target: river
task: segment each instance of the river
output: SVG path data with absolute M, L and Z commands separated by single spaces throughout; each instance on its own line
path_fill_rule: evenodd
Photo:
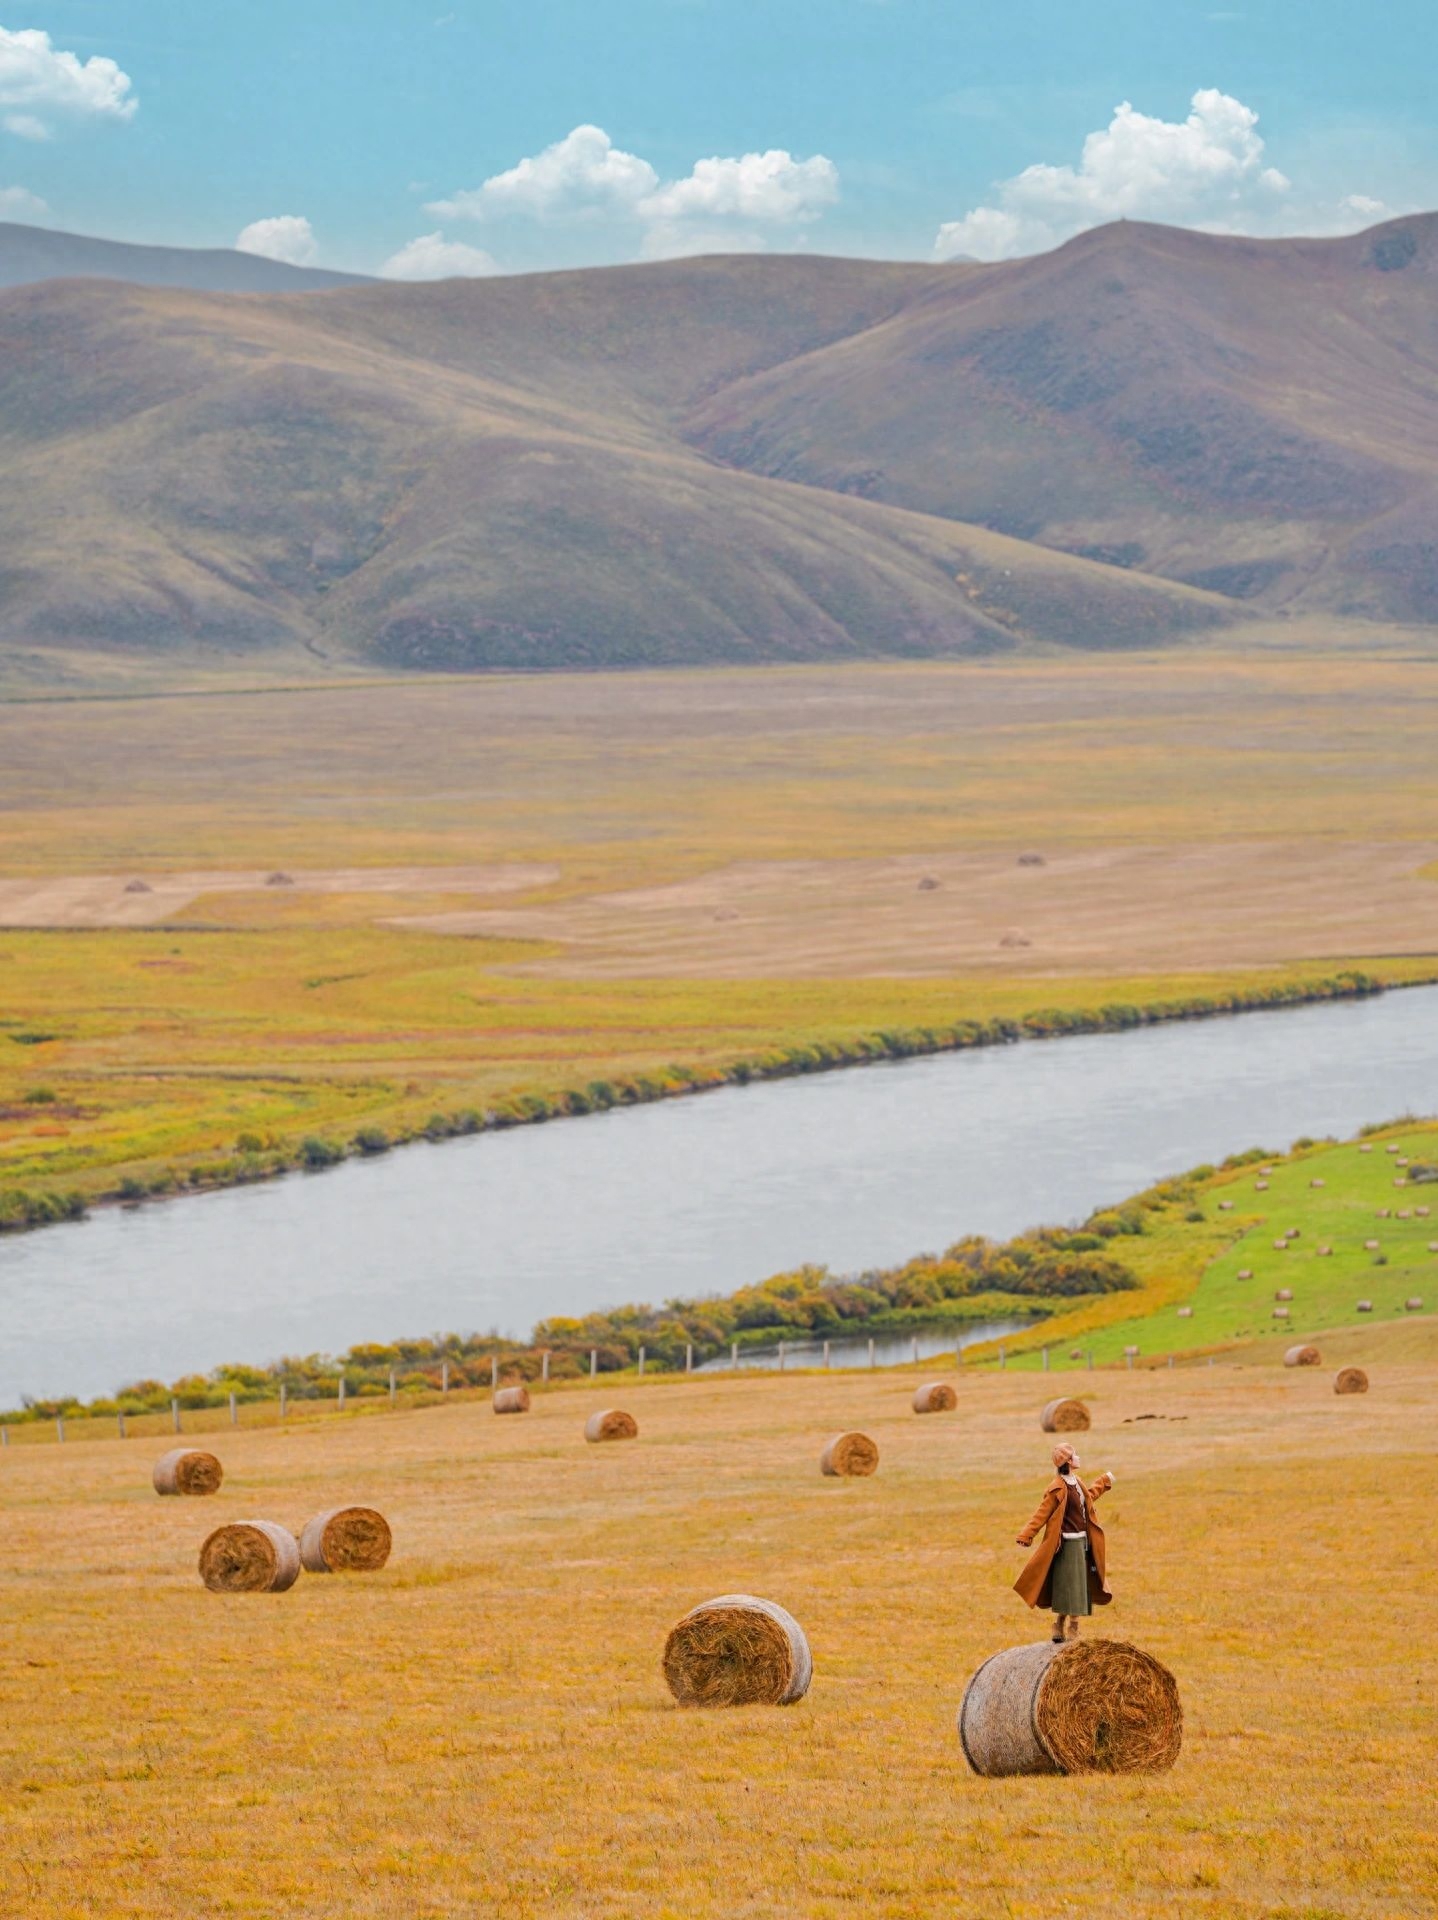
M 1350 1134 L 1362 1123 L 1438 1109 L 1438 988 L 1426 986 L 1379 997 L 876 1064 L 413 1148 L 318 1173 L 130 1209 L 104 1209 L 85 1221 L 0 1241 L 0 1406 L 65 1390 L 91 1397 L 131 1381 L 417 1333 L 491 1330 L 523 1334 L 542 1316 L 731 1289 L 809 1260 L 848 1272 L 941 1248 L 968 1231 L 1003 1237 L 1039 1223 L 1075 1221 L 1165 1176 L 1256 1144 L 1278 1151 L 1299 1135 Z

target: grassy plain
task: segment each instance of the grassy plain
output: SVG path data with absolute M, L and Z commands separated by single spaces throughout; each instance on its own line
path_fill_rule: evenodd
M 0 868 L 10 926 L 0 933 L 0 1186 L 57 1183 L 89 1194 L 231 1153 L 242 1132 L 285 1147 L 314 1132 L 342 1141 L 361 1123 L 411 1130 L 432 1114 L 680 1063 L 700 1066 L 875 1030 L 1320 978 L 1356 962 L 1389 981 L 1430 977 L 1438 966 L 1438 680 L 1421 657 L 1361 658 L 1317 646 L 1241 660 L 1223 655 L 418 682 L 0 705 Z M 1006 886 L 1021 852 L 1041 852 L 1018 945 L 1002 944 L 1007 906 L 982 903 L 966 878 L 976 861 Z M 762 893 L 762 912 L 722 892 L 734 871 Z M 124 891 L 141 879 L 174 906 L 153 923 L 153 899 Z M 293 888 L 235 884 L 280 869 Z M 497 903 L 495 870 L 526 884 Z M 596 942 L 573 917 L 603 920 Z
M 967 1773 L 953 1724 L 966 1679 L 982 1658 L 1038 1628 L 1008 1588 L 1022 1557 L 1013 1543 L 1048 1474 L 1033 1375 L 964 1372 L 957 1414 L 916 1420 L 908 1373 L 626 1384 L 642 1433 L 634 1445 L 585 1447 L 582 1419 L 614 1392 L 551 1391 L 525 1420 L 496 1420 L 481 1403 L 224 1435 L 225 1488 L 208 1502 L 157 1501 L 147 1482 L 158 1440 L 9 1450 L 0 1466 L 6 1659 L 0 1669 L 0 1911 L 51 1920 L 332 1914 L 422 1920 L 500 1910 L 521 1920 L 835 1920 L 1119 1913 L 1141 1920 L 1411 1920 L 1438 1900 L 1438 1839 L 1430 1776 L 1433 1664 L 1425 1637 L 1438 1350 L 1428 1343 L 1390 1356 L 1384 1328 L 1362 1330 L 1371 1393 L 1338 1400 L 1328 1375 L 1255 1364 L 1092 1376 L 1085 1465 L 1117 1474 L 1105 1511 L 1116 1600 L 1087 1630 L 1134 1640 L 1173 1667 L 1183 1694 L 1186 1740 L 1175 1772 L 1156 1778 L 982 1781 Z M 817 1662 L 812 1693 L 795 1708 L 692 1715 L 671 1706 L 658 1669 L 665 1630 L 692 1603 L 737 1588 L 777 1598 L 806 1625 Z M 291 1595 L 227 1600 L 203 1592 L 194 1571 L 199 1540 L 218 1520 L 262 1515 L 296 1526 L 321 1505 L 373 1500 L 395 1527 L 392 1565 L 370 1579 L 304 1577 Z M 883 1457 L 872 1481 L 824 1482 L 816 1461 L 827 1437 L 848 1426 L 872 1433 Z

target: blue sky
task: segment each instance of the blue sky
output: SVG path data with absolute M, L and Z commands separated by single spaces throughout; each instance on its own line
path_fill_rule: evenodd
M 454 0 L 407 6 L 375 0 L 248 0 L 207 8 L 182 0 L 62 0 L 23 9 L 0 0 L 0 215 L 112 237 L 187 245 L 247 245 L 319 264 L 411 275 L 575 265 L 734 247 L 934 258 L 1030 252 L 1120 213 L 1236 231 L 1337 231 L 1438 202 L 1438 141 L 1431 95 L 1438 43 L 1434 0 L 1238 0 L 1231 7 L 1178 0 L 1028 0 L 1016 8 L 954 0 L 540 0 L 501 5 Z

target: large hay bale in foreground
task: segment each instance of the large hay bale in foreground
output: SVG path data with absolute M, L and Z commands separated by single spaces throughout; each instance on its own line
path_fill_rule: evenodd
M 182 1447 L 169 1450 L 157 1460 L 152 1471 L 152 1482 L 157 1493 L 164 1495 L 203 1496 L 218 1492 L 223 1480 L 223 1468 L 217 1457 L 207 1451 Z
M 825 1448 L 820 1461 L 821 1471 L 824 1475 L 836 1477 L 864 1477 L 875 1473 L 879 1462 L 879 1451 L 875 1442 L 859 1431 L 840 1433 Z
M 724 1595 L 692 1609 L 669 1633 L 663 1655 L 664 1676 L 674 1697 L 681 1706 L 785 1705 L 799 1700 L 807 1690 L 812 1677 L 812 1658 L 805 1634 L 790 1614 L 777 1604 L 752 1595 Z
M 1176 1762 L 1182 1741 L 1182 1712 L 1175 1677 L 1157 1660 L 1128 1643 L 1099 1639 L 1057 1645 L 1049 1641 L 1007 1649 L 991 1657 L 971 1677 L 957 1719 L 965 1757 L 976 1774 L 994 1777 L 1029 1774 L 1166 1771 Z
M 386 1564 L 392 1548 L 392 1532 L 383 1515 L 371 1507 L 350 1506 L 323 1511 L 305 1524 L 299 1540 L 301 1560 L 305 1572 L 376 1572 Z
M 914 1412 L 919 1414 L 954 1410 L 957 1406 L 957 1395 L 953 1386 L 946 1382 L 934 1382 L 919 1387 L 914 1393 L 912 1404 Z
M 1334 1392 L 1341 1395 L 1367 1393 L 1369 1385 L 1368 1376 L 1364 1370 L 1354 1365 L 1338 1369 L 1334 1379 Z
M 1078 1399 L 1060 1397 L 1052 1400 L 1045 1405 L 1041 1414 L 1041 1429 L 1047 1432 L 1075 1432 L 1088 1430 L 1091 1425 L 1091 1416 L 1085 1403 Z
M 498 1389 L 494 1392 L 492 1400 L 493 1411 L 497 1414 L 515 1414 L 528 1412 L 530 1407 L 530 1397 L 526 1386 L 522 1384 Z
M 585 1423 L 584 1436 L 589 1443 L 636 1438 L 638 1434 L 638 1424 L 634 1417 L 625 1411 L 616 1409 L 596 1411 L 589 1416 Z
M 1289 1348 L 1284 1354 L 1284 1366 L 1289 1367 L 1305 1367 L 1316 1366 L 1321 1363 L 1321 1354 L 1316 1347 L 1306 1344 L 1297 1344 Z
M 266 1520 L 235 1522 L 219 1527 L 208 1536 L 200 1549 L 199 1570 L 203 1583 L 210 1591 L 226 1593 L 284 1592 L 294 1584 L 302 1569 L 299 1545 L 287 1529 Z

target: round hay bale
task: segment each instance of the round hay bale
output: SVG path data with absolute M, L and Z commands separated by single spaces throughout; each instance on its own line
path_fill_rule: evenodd
M 856 1431 L 838 1434 L 824 1449 L 820 1462 L 821 1471 L 824 1475 L 834 1477 L 867 1477 L 875 1472 L 879 1462 L 879 1451 L 876 1444 L 868 1436 Z
M 198 1555 L 201 1580 L 210 1591 L 225 1593 L 282 1592 L 293 1586 L 301 1571 L 300 1545 L 286 1529 L 266 1520 L 235 1522 L 217 1528 L 205 1540 Z
M 1364 1246 L 1365 1250 L 1370 1251 L 1377 1251 L 1380 1247 L 1380 1242 L 1376 1239 L 1365 1239 Z
M 1273 1308 L 1272 1313 L 1272 1317 L 1279 1319 L 1289 1319 L 1290 1311 L 1286 1305 L 1278 1305 Z
M 1075 1432 L 1088 1430 L 1091 1425 L 1091 1416 L 1086 1404 L 1079 1399 L 1061 1397 L 1050 1400 L 1041 1411 L 1041 1429 L 1047 1432 Z
M 1354 1365 L 1338 1369 L 1334 1379 L 1334 1392 L 1341 1395 L 1367 1393 L 1369 1385 L 1368 1376 L 1364 1370 Z
M 1328 1257 L 1332 1255 L 1333 1250 L 1331 1246 L 1326 1244 L 1319 1246 L 1316 1250 L 1318 1257 Z
M 1289 1243 L 1287 1237 L 1278 1238 L 1273 1242 L 1274 1250 L 1282 1251 L 1286 1251 Z
M 587 1442 L 596 1442 L 630 1439 L 638 1437 L 638 1424 L 634 1417 L 625 1411 L 616 1409 L 594 1411 L 587 1419 L 584 1428 L 584 1436 Z
M 1433 1241 L 1428 1243 L 1428 1251 L 1431 1253 L 1438 1253 L 1438 1241 Z
M 915 1413 L 920 1414 L 954 1410 L 957 1406 L 957 1395 L 953 1386 L 946 1382 L 934 1382 L 919 1387 L 913 1395 L 912 1406 Z
M 1412 1213 L 1410 1209 L 1398 1209 L 1395 1216 L 1398 1220 L 1405 1220 L 1412 1217 Z
M 724 1595 L 694 1608 L 669 1631 L 663 1654 L 663 1671 L 672 1695 L 681 1706 L 723 1707 L 753 1704 L 786 1705 L 801 1699 L 812 1679 L 812 1658 L 805 1634 L 793 1617 L 778 1604 L 749 1595 Z
M 1401 1151 L 1400 1146 L 1396 1143 L 1391 1143 L 1386 1146 L 1385 1151 L 1391 1155 L 1396 1155 Z
M 530 1398 L 526 1385 L 520 1384 L 498 1389 L 493 1394 L 492 1407 L 495 1414 L 517 1414 L 529 1412 Z
M 1269 1190 L 1269 1182 L 1261 1179 L 1255 1182 L 1255 1190 L 1260 1192 Z
M 372 1507 L 350 1506 L 323 1511 L 307 1522 L 300 1535 L 300 1552 L 303 1569 L 312 1573 L 377 1571 L 387 1563 L 392 1547 L 392 1534 L 385 1517 Z
M 1405 1311 L 1421 1311 L 1423 1307 L 1423 1299 L 1418 1296 L 1411 1296 L 1404 1301 Z
M 1291 1301 L 1293 1298 L 1293 1293 L 1291 1289 L 1287 1288 L 1282 1288 L 1275 1291 L 1275 1299 L 1279 1301 Z
M 1311 1187 L 1317 1189 L 1324 1188 L 1326 1184 L 1325 1180 L 1321 1178 L 1313 1178 L 1310 1182 Z
M 1322 1362 L 1319 1350 L 1312 1345 L 1300 1344 L 1289 1347 L 1284 1356 L 1284 1366 L 1289 1367 L 1304 1367 L 1317 1366 Z
M 1371 1143 L 1365 1143 L 1360 1145 L 1359 1149 L 1360 1153 L 1371 1153 L 1373 1150 Z
M 204 1450 L 180 1447 L 168 1451 L 156 1461 L 152 1471 L 152 1481 L 156 1492 L 162 1495 L 204 1496 L 216 1493 L 222 1484 L 223 1468 L 217 1457 Z
M 1273 1169 L 1271 1165 L 1260 1165 L 1257 1170 L 1259 1175 L 1263 1177 L 1267 1177 L 1271 1175 Z
M 1239 1269 L 1236 1277 L 1240 1280 L 1250 1280 L 1253 1276 L 1253 1269 Z
M 1234 1202 L 1230 1200 L 1223 1200 L 1218 1203 L 1220 1210 L 1233 1210 Z
M 1379 1219 L 1387 1219 L 1391 1217 L 1391 1210 L 1387 1208 L 1381 1208 L 1376 1210 L 1375 1217 Z
M 1191 1318 L 1193 1313 L 1192 1306 L 1181 1306 L 1177 1308 L 1177 1317 L 1186 1318 Z
M 1373 1309 L 1372 1301 L 1365 1299 L 1356 1303 L 1356 1311 L 1360 1313 L 1371 1313 Z
M 957 1720 L 964 1754 L 974 1772 L 988 1777 L 1089 1772 L 1158 1772 L 1173 1767 L 1182 1742 L 1182 1712 L 1175 1676 L 1159 1662 L 1127 1642 L 1097 1639 L 1059 1644 L 1045 1642 L 1006 1649 L 987 1660 L 969 1680 Z
M 1286 1239 L 1292 1241 L 1301 1237 L 1301 1230 L 1297 1227 L 1293 1227 L 1287 1230 Z

